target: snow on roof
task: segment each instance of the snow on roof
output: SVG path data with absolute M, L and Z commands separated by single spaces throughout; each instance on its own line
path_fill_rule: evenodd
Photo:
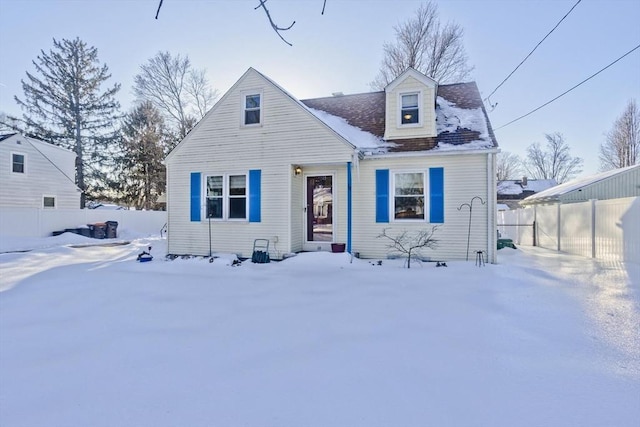
M 518 195 L 526 191 L 532 191 L 536 193 L 546 190 L 557 185 L 557 182 L 553 179 L 541 179 L 537 180 L 533 179 L 528 179 L 526 185 L 523 185 L 523 180 L 507 180 L 499 181 L 497 185 L 498 193 L 502 195 Z
M 371 133 L 364 131 L 357 127 L 350 125 L 344 118 L 332 115 L 324 111 L 304 106 L 308 110 L 324 123 L 352 144 L 361 151 L 374 154 L 385 153 L 389 147 L 395 146 L 394 144 L 385 142 L 383 139 Z
M 479 133 L 478 139 L 465 144 L 453 144 L 440 141 L 434 150 L 448 151 L 453 150 L 467 150 L 493 148 L 493 143 L 489 134 L 486 117 L 482 108 L 468 109 L 457 107 L 455 103 L 451 102 L 438 95 L 437 100 L 438 107 L 436 110 L 436 129 L 438 134 L 449 132 L 454 133 L 460 129 L 465 129 Z
M 526 198 L 525 201 L 531 201 L 550 198 L 555 198 L 558 196 L 563 195 L 569 192 L 574 191 L 603 180 L 617 175 L 635 168 L 640 168 L 640 165 L 634 165 L 628 167 L 616 169 L 589 176 L 572 180 L 533 195 Z

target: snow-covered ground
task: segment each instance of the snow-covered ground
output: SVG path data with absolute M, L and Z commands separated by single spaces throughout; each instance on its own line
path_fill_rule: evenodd
M 608 264 L 533 248 L 500 250 L 500 264 L 478 268 L 471 262 L 449 262 L 445 269 L 427 263 L 404 269 L 400 261 L 351 260 L 347 254 L 315 253 L 302 254 L 279 263 L 230 265 L 233 258 L 164 260 L 165 242 L 157 237 L 131 238 L 131 243 L 119 246 L 81 246 L 96 240 L 66 235 L 20 242 L 1 239 L 0 250 L 38 248 L 29 252 L 0 254 L 0 346 L 0 425 L 9 427 L 104 426 L 247 426 L 506 426 L 598 426 L 637 427 L 640 419 L 640 267 Z M 139 264 L 135 257 L 151 244 L 155 260 Z

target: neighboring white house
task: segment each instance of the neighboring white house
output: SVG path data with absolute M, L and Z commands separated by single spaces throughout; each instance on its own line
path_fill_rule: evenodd
M 563 204 L 587 201 L 588 200 L 604 200 L 640 196 L 640 165 L 629 166 L 629 167 L 616 169 L 581 178 L 575 179 L 540 192 L 526 198 L 520 204 L 527 206 L 538 204 L 548 204 L 559 203 Z
M 233 86 L 167 157 L 168 253 L 206 255 L 210 252 L 230 252 L 250 257 L 255 239 L 269 239 L 271 256 L 275 258 L 301 251 L 331 250 L 331 243 L 345 243 L 347 251 L 365 258 L 383 258 L 392 254 L 386 240 L 377 237 L 386 229 L 389 235 L 438 228 L 434 237 L 438 240 L 437 248 L 424 254 L 434 260 L 466 259 L 468 240 L 470 251 L 485 250 L 490 261 L 496 262 L 496 202 L 495 157 L 497 144 L 475 82 L 443 85 L 410 68 L 380 92 L 337 96 L 299 101 L 276 83 L 250 67 Z M 469 236 L 470 210 L 465 207 L 475 199 Z
M 76 153 L 34 138 L 26 137 L 20 134 L 0 135 L 0 207 L 23 207 L 53 209 L 76 209 L 80 207 L 80 199 L 81 191 L 74 182 Z

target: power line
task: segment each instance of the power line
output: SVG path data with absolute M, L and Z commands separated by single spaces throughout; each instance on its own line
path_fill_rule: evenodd
M 516 67 L 483 101 L 486 101 L 515 73 L 518 69 L 534 52 L 548 37 L 563 21 L 574 9 L 582 0 L 578 0 L 573 6 L 562 18 L 546 35 L 531 51 Z
M 501 129 L 517 121 L 530 115 L 565 95 L 589 80 L 596 76 L 624 58 L 636 50 L 640 48 L 640 44 L 635 47 L 611 63 L 605 67 L 595 73 L 561 94 L 552 99 L 544 104 L 529 112 L 493 130 L 495 131 Z

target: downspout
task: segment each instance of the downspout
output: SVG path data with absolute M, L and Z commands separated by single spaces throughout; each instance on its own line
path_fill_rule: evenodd
M 494 167 L 494 153 L 488 153 L 487 158 L 487 207 L 488 211 L 487 232 L 487 246 L 488 262 L 495 264 L 497 261 L 496 257 L 497 247 L 497 233 L 495 223 L 496 225 L 496 212 L 495 189 L 496 189 Z
M 351 171 L 352 162 L 347 162 L 347 245 L 346 249 L 348 253 L 352 253 L 352 169 Z

